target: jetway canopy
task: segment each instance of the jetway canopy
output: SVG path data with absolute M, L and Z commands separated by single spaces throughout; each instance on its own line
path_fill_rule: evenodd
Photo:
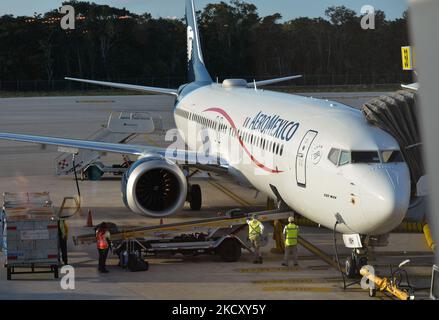
M 412 185 L 412 195 L 416 194 L 416 185 L 421 177 L 425 175 L 424 163 L 422 153 L 422 143 L 419 125 L 419 112 L 416 93 L 405 91 L 399 91 L 388 96 L 383 96 L 371 100 L 363 105 L 362 111 L 369 123 L 382 129 L 392 135 L 398 142 L 402 152 L 410 170 Z

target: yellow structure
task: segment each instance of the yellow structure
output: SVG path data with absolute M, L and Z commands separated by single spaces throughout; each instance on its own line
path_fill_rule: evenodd
M 408 46 L 403 46 L 405 47 L 401 47 L 402 59 L 402 66 L 403 70 L 408 71 L 412 71 L 415 69 L 414 64 L 414 58 L 413 51 L 412 47 Z
M 396 285 L 392 284 L 387 278 L 381 278 L 371 273 L 367 267 L 367 265 L 360 270 L 360 274 L 368 279 L 376 285 L 377 289 L 377 290 L 382 291 L 380 292 L 386 291 L 390 293 L 396 297 L 401 300 L 408 300 L 410 299 L 410 295 L 404 290 L 399 289 Z

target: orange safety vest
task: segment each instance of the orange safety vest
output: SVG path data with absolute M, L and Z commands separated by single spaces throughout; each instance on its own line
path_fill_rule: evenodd
M 97 244 L 97 248 L 100 249 L 108 249 L 109 246 L 107 241 L 105 237 L 105 232 L 101 231 L 98 231 L 96 234 Z

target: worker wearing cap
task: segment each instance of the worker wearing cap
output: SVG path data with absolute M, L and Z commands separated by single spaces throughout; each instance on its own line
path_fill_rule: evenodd
M 66 265 L 68 264 L 67 241 L 68 243 L 68 227 L 67 222 L 65 218 L 61 217 L 58 222 L 58 230 L 59 242 L 59 246 L 61 253 L 62 260 L 65 266 Z
M 99 256 L 99 265 L 98 269 L 100 273 L 106 273 L 110 272 L 106 269 L 106 261 L 108 254 L 110 246 L 110 238 L 111 236 L 106 223 L 102 223 L 96 230 L 97 250 L 98 248 Z
M 282 264 L 284 266 L 289 266 L 289 260 L 292 258 L 295 267 L 298 265 L 298 250 L 297 248 L 299 228 L 294 222 L 294 217 L 289 217 L 288 220 L 289 224 L 284 228 L 283 232 L 285 239 L 285 251 L 284 260 Z
M 263 224 L 259 221 L 257 220 L 255 215 L 252 215 L 250 219 L 246 221 L 249 227 L 249 239 L 254 251 L 255 257 L 253 263 L 258 263 L 262 264 L 263 263 L 262 258 L 262 256 L 260 252 L 260 248 L 261 238 L 263 234 L 264 228 Z

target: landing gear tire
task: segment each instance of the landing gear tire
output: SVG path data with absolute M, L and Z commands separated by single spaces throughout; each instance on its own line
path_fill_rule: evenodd
M 358 276 L 359 273 L 357 267 L 356 262 L 353 256 L 349 256 L 346 260 L 345 264 L 346 276 L 351 279 L 352 279 Z
M 191 210 L 195 211 L 199 211 L 201 209 L 202 203 L 202 196 L 201 189 L 200 185 L 196 184 L 194 185 L 192 185 L 190 189 L 190 195 L 189 199 L 190 205 Z
M 359 272 L 364 266 L 368 265 L 368 261 L 367 257 L 360 257 L 358 260 L 357 266 L 358 272 L 359 274 Z

